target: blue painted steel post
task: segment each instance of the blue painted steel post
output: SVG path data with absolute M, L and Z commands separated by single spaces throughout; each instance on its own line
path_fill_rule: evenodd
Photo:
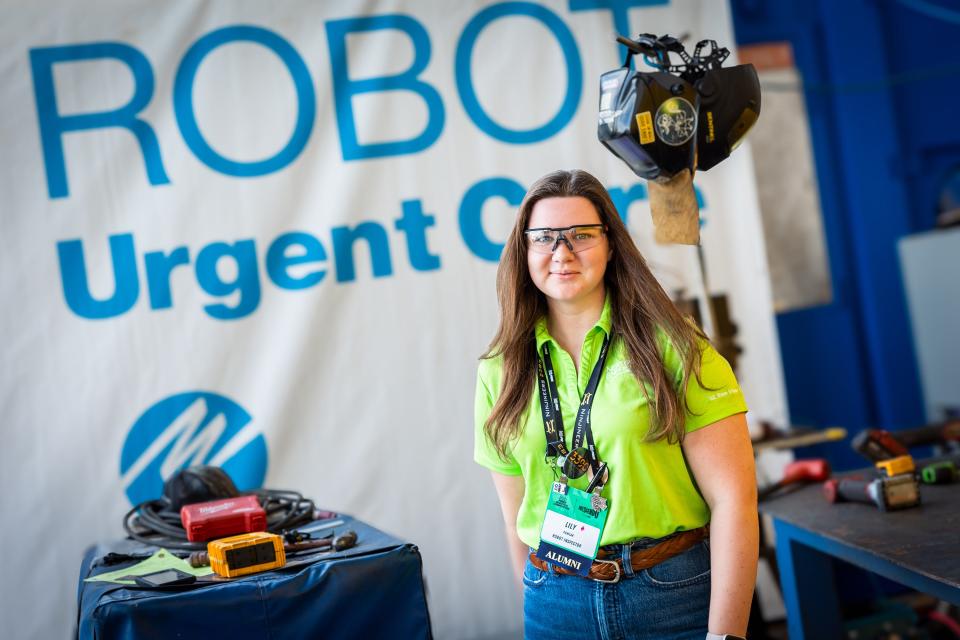
M 795 536 L 799 529 L 775 518 L 776 553 L 781 577 L 781 589 L 787 613 L 788 635 L 791 640 L 834 638 L 842 637 L 842 620 L 839 609 L 839 599 L 835 587 L 832 558 L 800 542 Z

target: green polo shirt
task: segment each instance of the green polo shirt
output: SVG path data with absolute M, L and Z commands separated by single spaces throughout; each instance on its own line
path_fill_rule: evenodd
M 652 444 L 642 441 L 649 428 L 649 409 L 638 379 L 631 373 L 623 340 L 614 337 L 591 411 L 591 425 L 599 457 L 608 464 L 610 475 L 602 494 L 611 505 L 600 545 L 625 542 L 644 537 L 659 538 L 677 531 L 699 528 L 710 520 L 709 510 L 689 474 L 680 446 L 662 440 Z M 540 529 L 555 473 L 544 461 L 546 442 L 537 393 L 531 388 L 530 401 L 521 419 L 521 434 L 508 450 L 507 461 L 501 459 L 483 429 L 501 387 L 502 358 L 483 359 L 479 365 L 475 404 L 475 461 L 490 470 L 507 475 L 523 475 L 525 490 L 517 521 L 518 537 L 531 548 L 539 547 Z M 570 448 L 575 418 L 581 397 L 598 358 L 603 339 L 612 330 L 609 296 L 597 323 L 587 334 L 582 345 L 579 374 L 570 356 L 550 337 L 544 317 L 535 327 L 538 352 L 546 342 L 555 369 L 567 444 Z M 727 361 L 707 343 L 702 351 L 701 370 L 702 387 L 694 377 L 687 386 L 686 432 L 691 432 L 729 416 L 748 411 L 735 377 Z M 665 364 L 679 386 L 682 375 L 682 361 L 665 334 L 659 334 Z M 588 475 L 570 481 L 570 486 L 585 489 Z

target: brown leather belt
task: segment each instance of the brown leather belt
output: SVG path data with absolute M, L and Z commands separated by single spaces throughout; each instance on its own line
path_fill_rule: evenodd
M 700 528 L 678 533 L 651 547 L 634 550 L 631 555 L 631 565 L 634 571 L 647 569 L 688 550 L 709 537 L 709 524 Z M 614 583 L 619 582 L 622 574 L 622 558 L 618 557 L 612 560 L 605 559 L 609 555 L 601 548 L 597 557 L 594 561 L 589 572 L 585 577 L 601 582 Z M 553 565 L 531 553 L 529 562 L 542 571 L 552 571 L 559 574 L 570 575 L 580 575 L 564 567 Z

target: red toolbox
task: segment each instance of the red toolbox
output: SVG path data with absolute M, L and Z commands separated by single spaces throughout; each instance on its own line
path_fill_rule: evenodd
M 190 504 L 183 506 L 180 513 L 183 526 L 190 541 L 199 542 L 232 535 L 266 530 L 266 513 L 255 496 L 241 496 L 234 498 L 230 498 L 201 503 Z

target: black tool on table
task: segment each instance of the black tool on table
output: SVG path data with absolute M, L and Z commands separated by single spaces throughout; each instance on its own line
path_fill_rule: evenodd
M 907 447 L 889 432 L 881 429 L 866 429 L 853 438 L 851 445 L 856 451 L 873 462 L 877 462 L 908 455 Z
M 921 480 L 925 484 L 949 484 L 960 480 L 960 472 L 953 461 L 943 461 L 932 463 L 921 468 L 920 473 Z
M 824 495 L 830 503 L 842 502 L 857 502 L 876 505 L 881 511 L 889 511 L 912 507 L 920 504 L 920 496 L 916 479 L 912 474 L 903 474 L 895 476 L 879 478 L 869 481 L 848 478 L 829 480 L 823 484 Z
M 196 576 L 187 573 L 174 568 L 170 568 L 143 575 L 134 575 L 129 577 L 139 586 L 159 588 L 163 587 L 180 586 L 190 584 L 196 582 Z

